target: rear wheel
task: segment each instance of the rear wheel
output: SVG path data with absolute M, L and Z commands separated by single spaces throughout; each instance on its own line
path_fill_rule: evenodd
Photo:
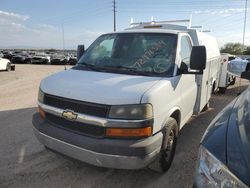
M 163 135 L 163 141 L 161 151 L 159 155 L 149 166 L 149 168 L 155 171 L 162 172 L 166 172 L 170 167 L 172 163 L 175 152 L 176 145 L 177 141 L 178 128 L 177 121 L 173 118 L 170 117 L 162 131 Z
M 216 86 L 215 82 L 213 83 L 212 92 L 210 93 L 215 94 L 216 94 Z
M 232 82 L 231 80 L 230 85 L 234 85 L 236 81 L 236 77 L 233 77 Z
M 219 89 L 219 93 L 224 94 L 225 94 L 227 88 L 225 87 L 220 87 Z
M 204 112 L 208 110 L 210 106 L 210 102 L 208 100 L 208 102 L 203 108 L 201 112 Z

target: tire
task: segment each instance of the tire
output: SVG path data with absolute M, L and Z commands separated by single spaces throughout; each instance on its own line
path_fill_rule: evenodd
M 212 90 L 211 94 L 216 94 L 215 83 L 214 81 L 212 88 Z
M 9 63 L 7 63 L 6 70 L 6 71 L 10 72 L 8 71 L 11 71 L 11 64 Z
M 225 87 L 220 87 L 219 89 L 219 93 L 224 94 L 225 94 L 227 88 Z
M 176 147 L 178 131 L 178 126 L 177 122 L 174 118 L 170 117 L 168 121 L 166 123 L 165 127 L 162 129 L 163 139 L 162 145 L 160 153 L 157 157 L 149 166 L 150 169 L 162 173 L 168 171 L 172 163 L 174 156 Z
M 202 112 L 204 112 L 208 110 L 210 106 L 210 102 L 208 102 L 203 108 L 201 111 Z
M 230 83 L 230 85 L 234 85 L 236 81 L 236 77 L 233 77 L 233 79 Z

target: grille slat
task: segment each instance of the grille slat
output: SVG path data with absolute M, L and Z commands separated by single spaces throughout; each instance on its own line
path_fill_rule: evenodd
M 54 125 L 58 127 L 72 131 L 77 133 L 80 134 L 97 137 L 103 137 L 105 134 L 105 128 L 100 126 L 92 125 L 79 122 L 74 121 L 70 121 L 65 119 L 61 117 L 59 117 L 49 113 L 46 113 L 46 119 L 52 123 Z
M 56 96 L 45 94 L 44 99 L 44 104 L 62 109 L 67 110 L 65 109 L 72 110 L 75 112 L 84 114 L 89 115 L 100 117 L 107 117 L 110 107 L 109 105 L 105 105 L 92 103 L 80 101 Z

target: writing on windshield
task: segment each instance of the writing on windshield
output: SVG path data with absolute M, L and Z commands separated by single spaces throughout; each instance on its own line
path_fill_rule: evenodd
M 103 35 L 96 40 L 89 48 L 84 55 L 80 58 L 79 64 L 86 64 L 94 66 L 96 71 L 97 68 L 108 70 L 109 67 L 111 71 L 122 72 L 126 70 L 126 73 L 149 73 L 153 75 L 172 75 L 174 70 L 175 62 L 176 51 L 177 41 L 177 35 L 173 34 L 151 33 L 120 33 L 116 34 L 111 34 Z

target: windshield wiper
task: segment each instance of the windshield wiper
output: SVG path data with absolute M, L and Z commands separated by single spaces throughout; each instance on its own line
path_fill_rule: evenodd
M 128 67 L 120 66 L 121 65 L 115 66 L 105 65 L 100 67 L 105 68 L 106 68 L 114 70 L 125 70 L 138 72 L 137 69 L 136 69 L 132 67 Z
M 78 63 L 76 66 L 76 68 L 80 67 L 87 68 L 91 70 L 97 70 L 96 66 L 94 65 L 83 62 L 82 63 Z
M 106 65 L 101 67 L 105 69 L 106 68 L 108 69 L 106 70 L 119 71 L 123 71 L 123 72 L 125 71 L 127 73 L 131 73 L 135 75 L 151 76 L 155 74 L 153 73 L 139 71 L 135 68 L 133 67 L 129 67 L 119 66 L 121 65 L 115 66 Z

